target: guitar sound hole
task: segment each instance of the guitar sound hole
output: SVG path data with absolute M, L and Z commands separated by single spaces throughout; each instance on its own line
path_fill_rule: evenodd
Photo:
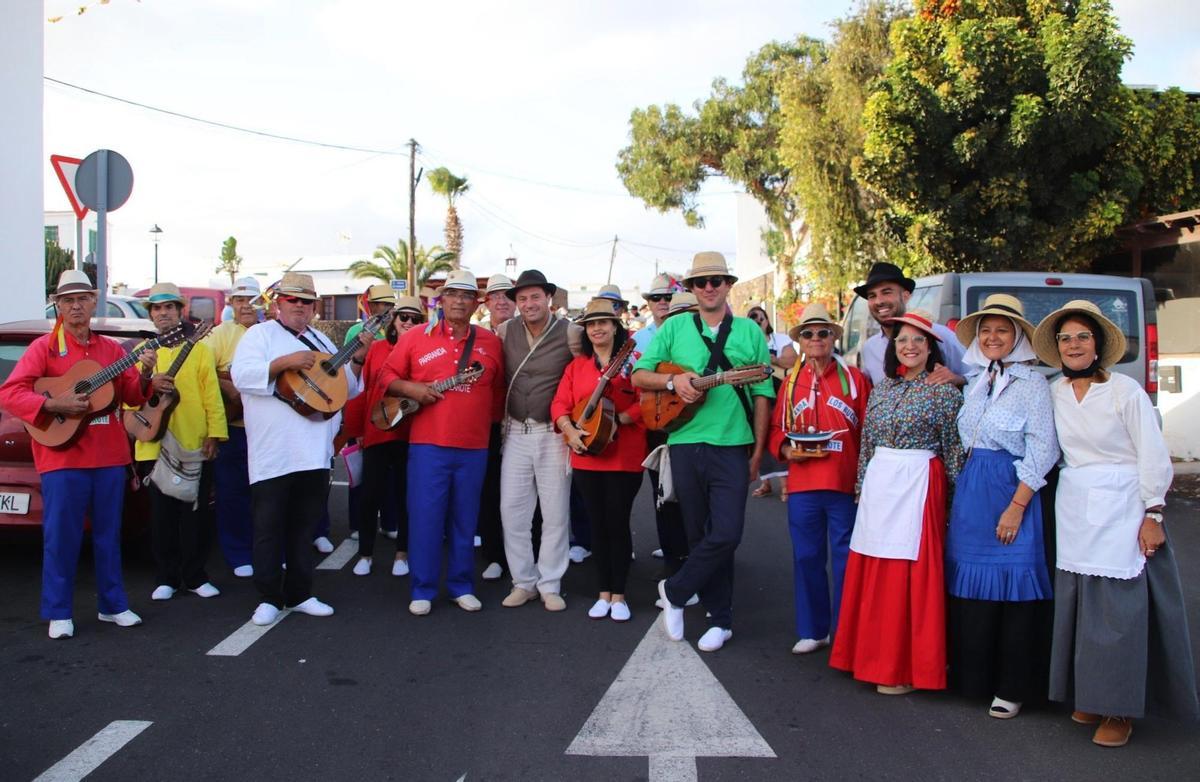
M 153 408 L 158 406 L 160 399 L 157 394 L 147 400 L 147 406 Z
M 74 386 L 73 392 L 77 394 L 86 394 L 90 393 L 90 389 L 86 381 L 81 381 Z
M 327 361 L 322 361 L 320 365 L 321 369 L 328 375 L 332 376 L 336 374 L 336 373 L 331 364 Z

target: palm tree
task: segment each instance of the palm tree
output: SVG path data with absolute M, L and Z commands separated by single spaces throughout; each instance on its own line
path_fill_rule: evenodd
M 408 269 L 409 249 L 406 242 L 400 239 L 395 248 L 385 245 L 378 245 L 372 256 L 372 260 L 359 260 L 352 263 L 348 270 L 351 276 L 357 279 L 377 279 L 383 282 L 389 282 L 394 279 L 408 279 Z M 432 276 L 440 272 L 445 272 L 454 268 L 457 257 L 440 246 L 425 248 L 418 245 L 415 255 L 416 291 L 410 292 L 414 295 L 423 287 Z
M 455 255 L 454 267 L 458 268 L 463 246 L 463 229 L 455 205 L 456 198 L 469 190 L 468 178 L 456 176 L 443 166 L 429 172 L 428 180 L 432 190 L 446 198 L 448 203 L 447 215 L 444 230 L 446 249 Z

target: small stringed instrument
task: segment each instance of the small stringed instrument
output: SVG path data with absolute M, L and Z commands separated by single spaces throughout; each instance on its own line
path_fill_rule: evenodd
M 577 404 L 572 412 L 571 419 L 574 425 L 583 432 L 581 438 L 587 455 L 601 454 L 612 440 L 617 427 L 617 414 L 614 403 L 603 395 L 610 381 L 621 371 L 635 347 L 635 340 L 629 339 L 612 358 L 602 373 L 596 386 L 591 395 Z
M 180 400 L 179 392 L 174 389 L 168 393 L 155 393 L 138 409 L 123 410 L 122 422 L 128 434 L 133 438 L 141 442 L 155 442 L 161 439 L 165 434 L 170 416 Z M 201 322 L 195 328 L 166 372 L 166 376 L 173 379 L 177 375 L 194 346 L 211 332 L 213 325 L 209 322 Z
M 421 406 L 415 399 L 385 395 L 370 411 L 371 422 L 380 429 L 389 430 L 399 425 L 405 416 L 409 416 L 420 410 Z M 474 384 L 482 375 L 485 369 L 480 362 L 475 361 L 467 369 L 448 378 L 434 382 L 431 387 L 441 393 L 460 385 Z
M 704 397 L 692 404 L 686 404 L 677 393 L 662 390 L 650 392 L 643 392 L 641 406 L 642 415 L 647 429 L 675 431 L 693 418 L 703 403 Z M 736 367 L 692 380 L 692 385 L 698 391 L 706 391 L 721 385 L 740 386 L 760 381 L 771 376 L 771 367 L 765 364 L 756 364 Z M 680 374 L 690 371 L 671 363 L 663 362 L 658 364 L 655 371 L 662 374 Z
M 301 415 L 307 417 L 317 415 L 327 419 L 337 414 L 344 406 L 349 396 L 348 382 L 341 370 L 363 344 L 355 338 L 333 354 L 316 351 L 311 351 L 317 363 L 309 370 L 288 369 L 276 377 L 275 396 L 285 402 Z M 374 336 L 393 315 L 390 311 L 374 316 L 364 323 L 362 333 Z
M 174 346 L 185 338 L 183 326 L 180 326 L 138 345 L 133 352 L 105 367 L 88 358 L 75 363 L 63 376 L 39 378 L 33 385 L 34 391 L 50 399 L 79 394 L 88 394 L 89 408 L 82 413 L 69 415 L 48 413 L 43 409 L 32 424 L 25 421 L 24 425 L 32 439 L 46 447 L 59 447 L 69 444 L 77 435 L 85 423 L 108 410 L 115 404 L 115 390 L 112 381 L 136 363 L 141 351 Z

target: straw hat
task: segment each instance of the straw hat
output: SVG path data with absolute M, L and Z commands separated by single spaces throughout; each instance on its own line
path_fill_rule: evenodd
M 314 281 L 311 275 L 291 271 L 285 272 L 280 283 L 275 290 L 278 296 L 290 296 L 311 301 L 317 300 Z
M 85 272 L 81 270 L 68 269 L 63 271 L 60 275 L 54 296 L 82 292 L 90 292 L 95 293 L 97 289 Z
M 394 303 L 396 296 L 395 291 L 391 288 L 390 284 L 385 283 L 381 283 L 370 286 L 367 292 L 367 298 L 369 303 Z
M 261 293 L 261 288 L 258 281 L 253 277 L 245 277 L 237 279 L 233 288 L 229 294 L 229 298 L 236 297 L 248 297 L 253 298 L 258 297 Z
M 489 295 L 495 292 L 503 292 L 513 288 L 513 283 L 511 279 L 505 275 L 497 273 L 488 278 L 485 294 Z
M 843 333 L 843 327 L 833 320 L 829 314 L 827 309 L 823 304 L 815 302 L 806 306 L 802 313 L 799 324 L 790 329 L 788 333 L 789 338 L 796 342 L 800 342 L 800 332 L 809 326 L 816 325 L 829 326 L 833 332 L 835 339 L 840 339 Z
M 624 298 L 618 286 L 613 284 L 605 284 L 600 289 L 597 298 L 604 298 L 616 302 L 621 305 L 628 305 L 628 301 Z
M 1101 367 L 1106 368 L 1118 362 L 1126 350 L 1126 338 L 1121 329 L 1104 315 L 1095 303 L 1085 300 L 1072 300 L 1048 315 L 1040 322 L 1034 332 L 1032 343 L 1035 351 L 1043 362 L 1052 367 L 1061 368 L 1061 360 L 1058 350 L 1056 334 L 1060 321 L 1067 315 L 1078 314 L 1088 316 L 1097 323 L 1104 335 L 1104 351 L 1100 358 Z
M 478 293 L 478 284 L 475 275 L 467 269 L 459 268 L 450 271 L 443 286 L 444 290 L 454 289 L 461 290 L 466 290 Z
M 933 319 L 931 315 L 923 310 L 918 309 L 907 312 L 905 315 L 888 319 L 884 323 L 895 326 L 908 325 L 918 329 L 936 341 L 941 342 L 941 338 L 933 331 Z
M 419 297 L 412 296 L 398 296 L 396 299 L 395 311 L 406 310 L 413 311 L 421 314 L 425 314 L 425 309 Z
M 1025 317 L 1022 303 L 1014 296 L 1002 293 L 995 293 L 986 298 L 980 310 L 964 317 L 955 327 L 956 338 L 965 346 L 969 346 L 976 336 L 979 322 L 984 316 L 993 315 L 1007 317 L 1020 327 L 1032 344 L 1035 327 Z
M 666 317 L 670 317 L 685 312 L 695 312 L 698 308 L 698 301 L 695 295 L 686 291 L 674 293 L 670 304 L 670 308 Z
M 685 275 L 682 281 L 686 284 L 691 280 L 698 277 L 715 276 L 725 276 L 735 283 L 738 278 L 730 273 L 726 260 L 721 253 L 712 251 L 699 252 L 694 256 L 691 269 Z
M 584 324 L 598 320 L 611 320 L 619 322 L 620 318 L 615 313 L 612 299 L 599 297 L 595 297 L 589 301 L 581 315 L 574 321 L 579 324 Z
M 169 282 L 161 282 L 153 285 L 150 289 L 146 300 L 148 304 L 160 304 L 170 302 L 175 302 L 182 305 L 184 300 L 177 285 Z
M 666 274 L 660 274 L 655 277 L 650 286 L 650 289 L 642 294 L 644 299 L 649 300 L 650 295 L 670 295 L 675 293 L 670 276 Z

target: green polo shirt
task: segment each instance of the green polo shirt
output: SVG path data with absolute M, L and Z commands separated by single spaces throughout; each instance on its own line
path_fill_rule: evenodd
M 693 419 L 669 435 L 668 443 L 672 445 L 699 443 L 723 446 L 749 445 L 754 442 L 753 433 L 735 389 L 727 384 L 710 389 Z M 681 314 L 664 321 L 633 369 L 654 371 L 660 362 L 669 362 L 700 374 L 708 364 L 710 352 L 696 328 L 692 314 Z M 725 347 L 725 353 L 732 365 L 769 364 L 770 358 L 766 340 L 760 328 L 750 319 L 736 317 L 732 319 L 731 331 Z M 753 397 L 760 396 L 770 399 L 775 396 L 771 377 L 745 387 Z M 707 337 L 715 341 L 717 330 L 700 321 Z
M 356 339 L 361 332 L 364 326 L 364 321 L 360 320 L 350 326 L 347 331 L 343 343 L 345 345 Z M 375 338 L 376 340 L 385 338 L 386 334 L 386 327 L 377 332 Z

